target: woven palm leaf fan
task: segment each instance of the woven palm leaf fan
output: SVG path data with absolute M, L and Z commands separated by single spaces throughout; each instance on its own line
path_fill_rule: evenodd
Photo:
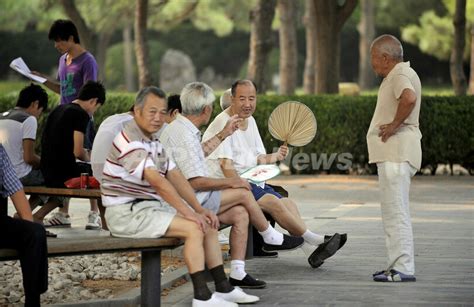
M 316 134 L 317 128 L 317 124 L 316 119 L 311 109 L 304 104 L 296 101 L 289 101 L 281 104 L 273 110 L 268 121 L 269 131 L 272 136 L 277 139 L 293 146 L 298 147 L 304 146 L 313 140 Z

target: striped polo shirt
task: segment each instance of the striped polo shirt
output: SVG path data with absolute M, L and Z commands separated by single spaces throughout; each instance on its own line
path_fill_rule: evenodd
M 104 165 L 101 187 L 103 206 L 110 206 L 119 205 L 132 202 L 138 199 L 154 199 L 162 201 L 162 198 L 158 195 L 156 191 L 144 178 L 144 170 L 147 168 L 154 168 L 164 177 L 170 169 L 175 169 L 175 164 L 168 156 L 165 151 L 156 134 L 149 138 L 139 128 L 135 120 L 131 120 L 125 125 L 123 130 L 115 137 L 111 148 Z

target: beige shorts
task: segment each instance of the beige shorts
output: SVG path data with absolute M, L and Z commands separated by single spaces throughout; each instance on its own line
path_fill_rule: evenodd
M 113 236 L 131 238 L 159 238 L 165 234 L 177 212 L 175 208 L 163 201 L 153 200 L 143 200 L 133 204 L 129 203 L 121 205 L 110 206 L 106 208 L 105 216 L 109 230 Z

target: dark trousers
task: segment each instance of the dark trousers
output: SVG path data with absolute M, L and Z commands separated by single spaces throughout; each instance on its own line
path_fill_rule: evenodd
M 39 224 L 27 221 L 12 218 L 4 214 L 0 215 L 0 248 L 14 249 L 18 251 L 23 277 L 23 284 L 25 295 L 25 306 L 40 306 L 40 294 L 46 292 L 48 288 L 48 270 L 47 247 L 45 228 Z M 6 200 L 2 197 L 0 207 L 6 207 Z M 6 213 L 4 209 L 2 213 Z

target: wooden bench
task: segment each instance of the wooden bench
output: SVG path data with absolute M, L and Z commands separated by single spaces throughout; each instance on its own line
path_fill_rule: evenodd
M 102 222 L 102 229 L 108 230 L 104 215 L 105 213 L 105 209 L 102 204 L 101 195 L 100 189 L 80 189 L 58 188 L 51 188 L 43 186 L 25 186 L 24 189 L 25 193 L 29 195 L 36 195 L 55 196 L 75 198 L 92 199 L 97 200 L 101 218 Z
M 71 228 L 69 229 L 58 229 L 54 231 L 58 233 L 58 238 L 48 238 L 48 257 L 68 256 L 92 254 L 137 251 L 141 251 L 141 306 L 160 306 L 161 298 L 161 250 L 173 249 L 184 244 L 181 240 L 174 238 L 144 239 L 138 239 L 118 238 L 110 236 L 109 231 L 87 231 L 77 228 Z M 0 261 L 13 260 L 19 259 L 15 250 L 7 249 L 0 249 Z

